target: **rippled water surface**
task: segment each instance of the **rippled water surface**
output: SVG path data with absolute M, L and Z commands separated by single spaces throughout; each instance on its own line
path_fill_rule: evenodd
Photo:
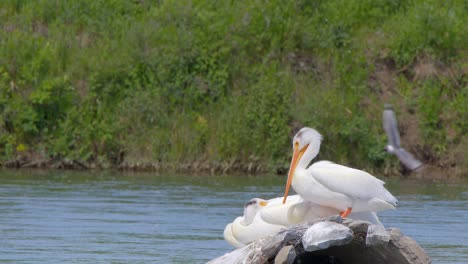
M 0 171 L 0 263 L 203 263 L 232 249 L 222 238 L 224 226 L 242 213 L 243 203 L 253 197 L 271 198 L 282 195 L 285 178 L 275 176 L 169 176 L 153 174 L 124 174 L 115 172 L 76 172 Z M 387 185 L 389 190 L 399 198 L 401 207 L 396 211 L 388 211 L 380 214 L 382 222 L 388 227 L 393 226 L 400 227 L 405 234 L 412 237 L 428 252 L 434 263 L 466 263 L 468 256 L 468 183 L 447 184 L 441 183 L 420 183 L 390 180 Z

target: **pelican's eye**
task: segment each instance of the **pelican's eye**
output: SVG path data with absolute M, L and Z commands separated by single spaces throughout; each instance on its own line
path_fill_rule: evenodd
M 263 206 L 267 206 L 268 202 L 264 201 L 260 201 L 259 205 L 260 203 L 260 206 L 265 207 Z
M 245 203 L 244 207 L 247 207 L 253 204 L 257 203 L 257 201 L 255 200 L 251 200 L 249 201 L 246 203 Z
M 294 146 L 297 150 L 299 147 L 299 142 L 296 141 L 294 145 Z

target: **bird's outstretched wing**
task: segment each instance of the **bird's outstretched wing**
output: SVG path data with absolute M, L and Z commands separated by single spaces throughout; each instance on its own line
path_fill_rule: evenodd
M 403 165 L 410 170 L 415 170 L 422 166 L 423 164 L 422 162 L 417 159 L 412 155 L 403 149 L 403 148 L 399 148 L 395 150 L 394 153 L 398 158 Z
M 376 211 L 392 209 L 398 205 L 398 201 L 384 186 L 384 182 L 364 171 L 352 168 L 326 161 L 317 161 L 309 167 L 308 172 L 316 181 L 330 191 L 343 194 L 347 196 L 353 197 L 358 200 L 372 200 L 376 201 L 376 206 L 373 211 Z
M 392 152 L 392 150 L 400 147 L 400 139 L 399 132 L 398 130 L 396 117 L 391 105 L 386 104 L 383 113 L 383 126 L 388 138 L 388 144 L 387 148 L 389 152 Z
M 412 155 L 405 150 L 400 146 L 400 138 L 395 114 L 391 105 L 386 104 L 384 108 L 383 115 L 383 126 L 388 138 L 388 144 L 386 148 L 386 151 L 392 154 L 395 154 L 400 161 L 407 169 L 411 170 L 415 170 L 423 165 L 423 163 L 417 159 Z

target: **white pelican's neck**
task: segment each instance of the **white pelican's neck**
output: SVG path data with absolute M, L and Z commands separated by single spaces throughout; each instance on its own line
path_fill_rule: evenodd
M 255 207 L 256 206 L 248 206 L 244 208 L 244 214 L 242 224 L 246 225 L 250 225 L 253 221 L 256 215 L 257 211 Z
M 312 159 L 316 157 L 319 152 L 322 137 L 319 132 L 311 128 L 305 127 L 296 133 L 293 139 L 293 155 L 290 168 L 289 170 L 285 193 L 283 199 L 283 205 L 286 201 L 287 197 L 291 185 L 293 185 L 293 188 L 297 191 L 294 186 L 297 181 L 297 175 L 304 173 Z
M 244 214 L 242 222 L 243 225 L 250 225 L 254 220 L 258 211 L 261 209 L 261 204 L 266 201 L 258 198 L 253 198 L 244 205 Z
M 296 170 L 305 170 L 313 159 L 318 155 L 320 148 L 321 141 L 321 137 L 311 137 L 308 143 L 309 144 L 301 159 L 300 159 L 296 168 Z

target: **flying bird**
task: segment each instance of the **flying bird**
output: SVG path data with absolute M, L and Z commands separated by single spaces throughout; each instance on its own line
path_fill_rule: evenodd
M 394 154 L 406 168 L 412 171 L 418 169 L 424 164 L 400 146 L 400 137 L 398 129 L 397 122 L 395 114 L 391 105 L 385 103 L 383 114 L 383 127 L 387 135 L 388 139 L 388 143 L 385 149 L 388 153 Z
M 283 201 L 284 204 L 287 199 L 289 190 L 291 186 L 304 200 L 312 202 L 322 206 L 334 208 L 340 211 L 341 217 L 346 217 L 352 212 L 376 212 L 385 210 L 394 209 L 398 205 L 398 201 L 384 186 L 384 182 L 364 171 L 336 164 L 329 161 L 322 161 L 316 162 L 308 167 L 309 163 L 316 157 L 319 152 L 322 138 L 321 134 L 312 128 L 304 127 L 293 137 L 293 155 L 288 175 Z

